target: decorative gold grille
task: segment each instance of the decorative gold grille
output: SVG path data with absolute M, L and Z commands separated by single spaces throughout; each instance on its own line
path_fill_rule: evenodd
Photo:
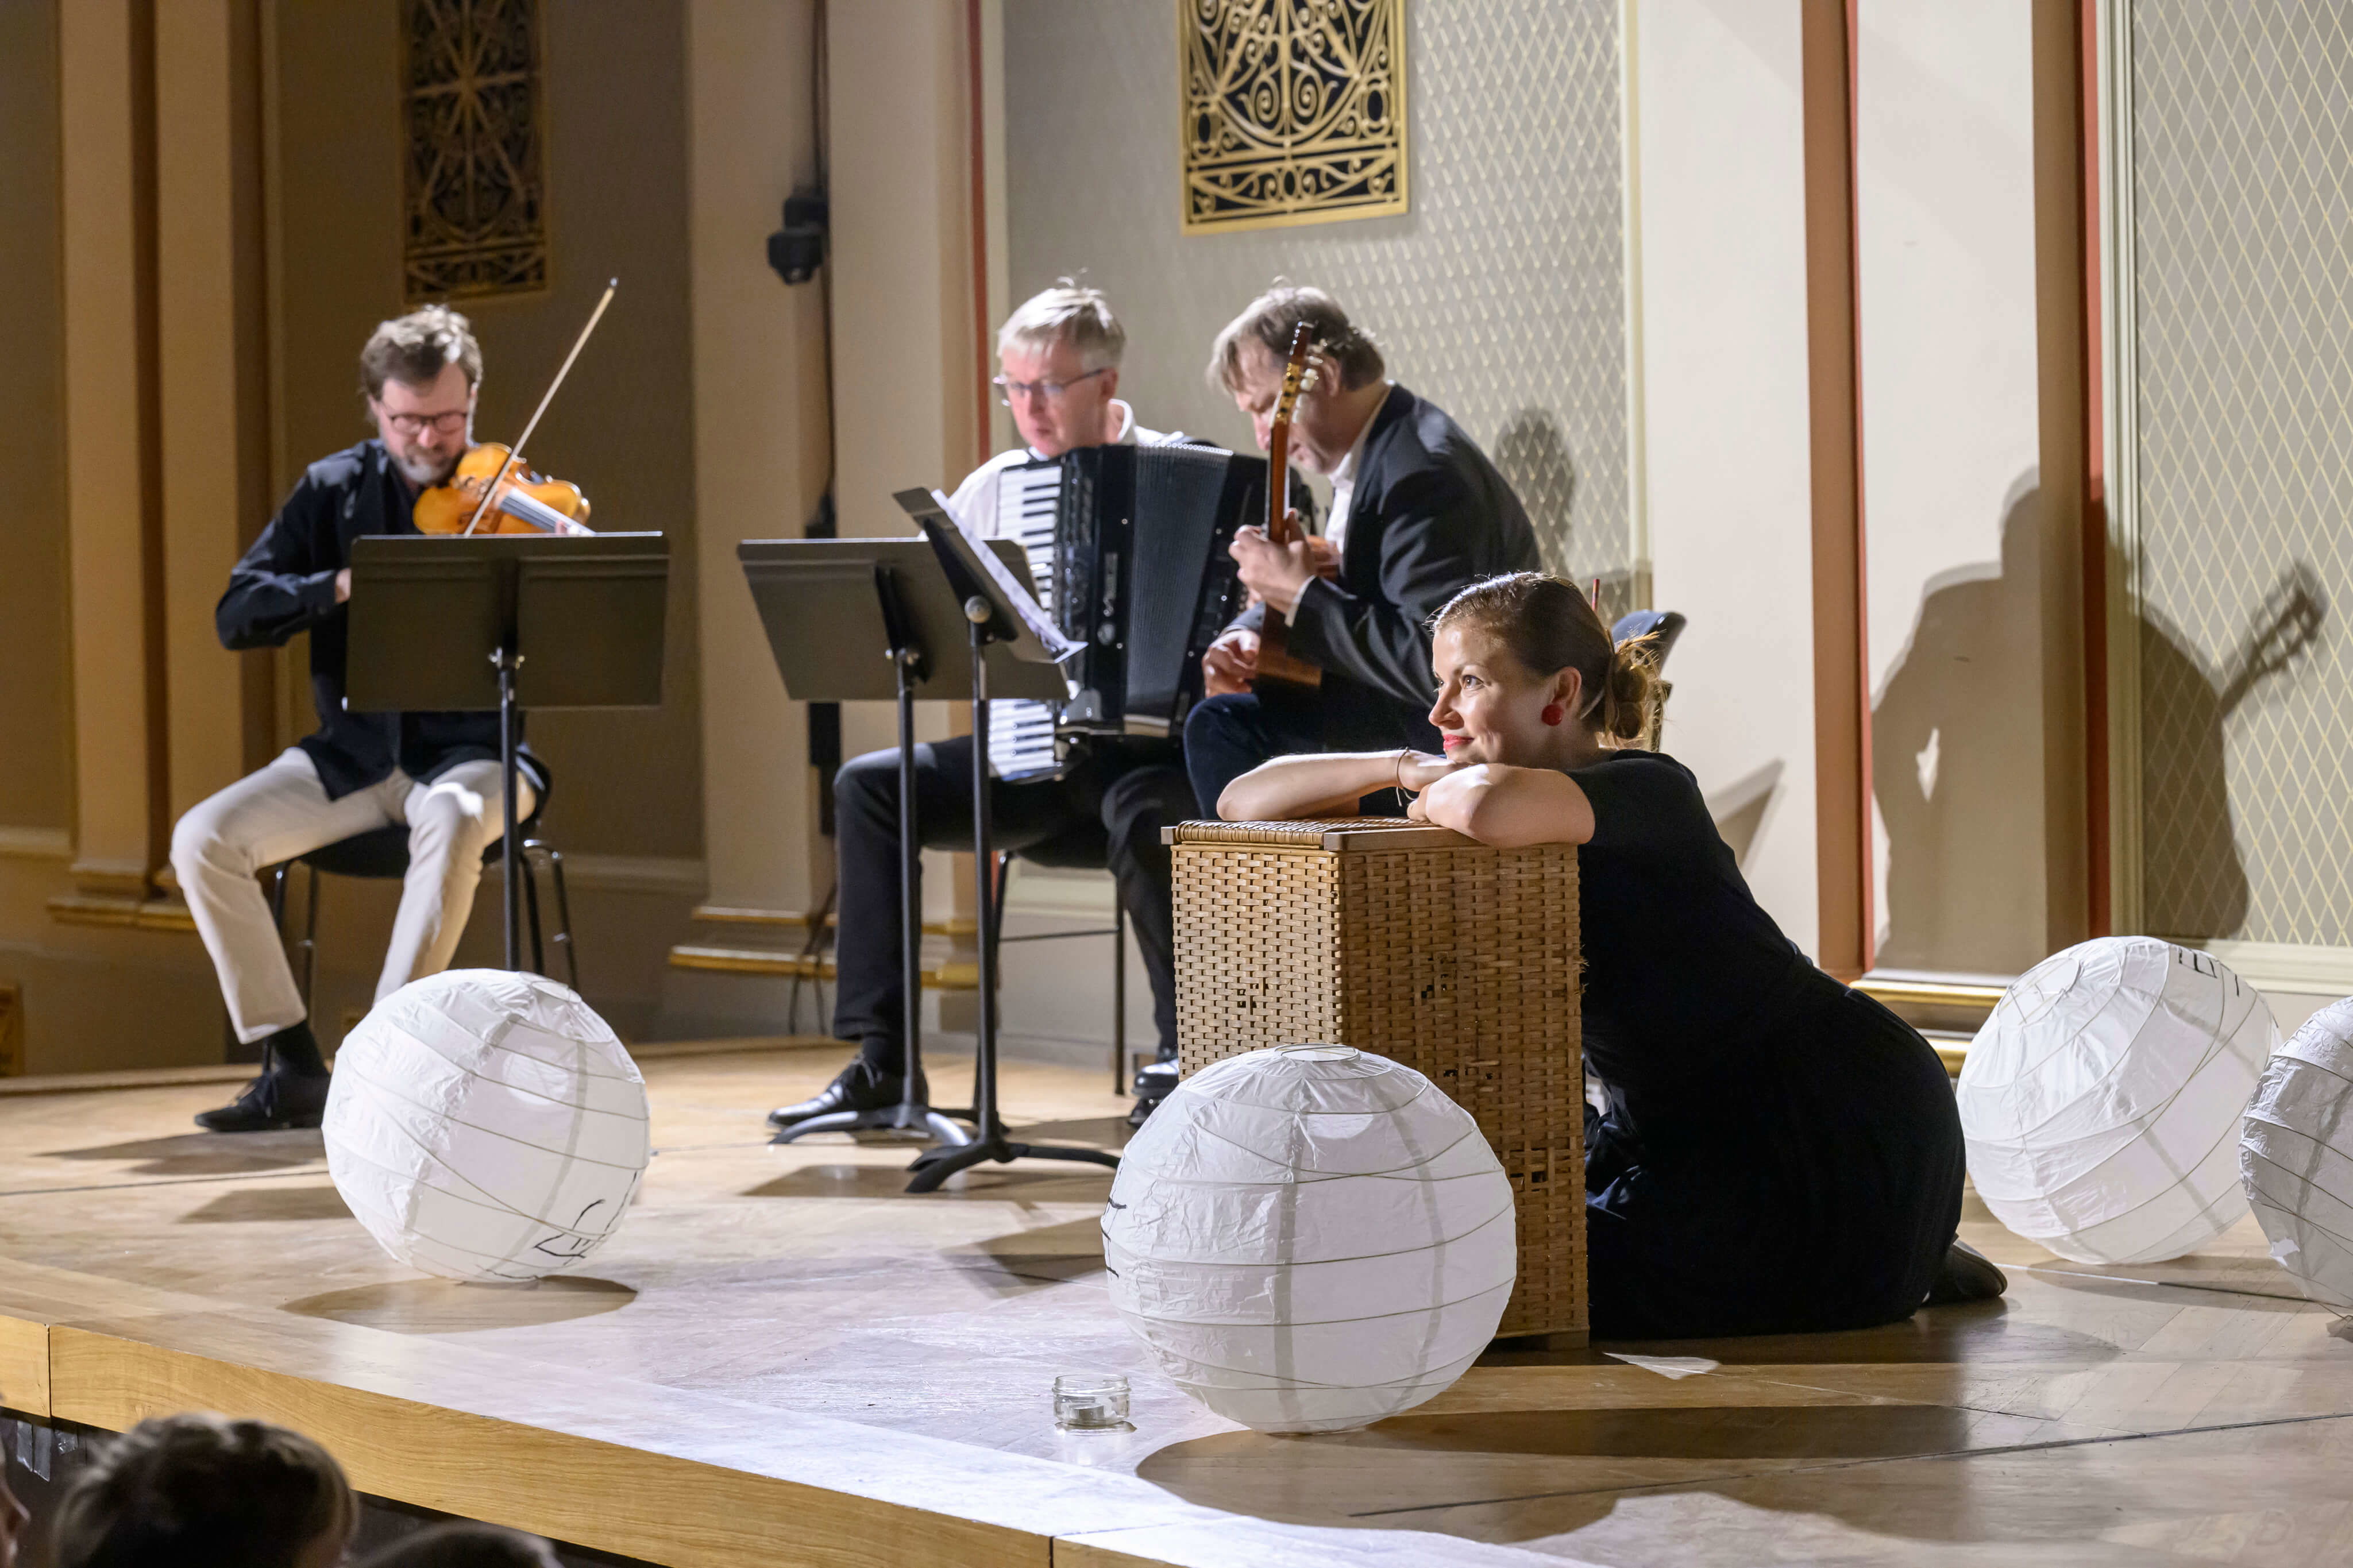
M 405 179 L 405 292 L 412 304 L 444 298 L 533 291 L 546 287 L 548 272 L 540 79 L 540 17 L 536 0 L 403 0 L 404 81 L 406 140 Z
M 1182 35 L 1184 226 L 1192 231 L 1297 225 L 1402 213 L 1408 209 L 1403 0 L 1176 0 Z

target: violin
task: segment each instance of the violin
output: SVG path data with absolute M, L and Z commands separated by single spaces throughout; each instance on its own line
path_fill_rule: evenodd
M 593 531 L 584 524 L 590 507 L 577 485 L 540 476 L 522 462 L 520 455 L 614 297 L 618 280 L 612 279 L 602 295 L 512 448 L 498 443 L 475 444 L 463 456 L 448 481 L 426 490 L 414 504 L 411 520 L 421 533 L 446 535 L 507 533 L 582 534 Z
M 493 442 L 475 445 L 463 455 L 449 479 L 419 494 L 411 517 L 418 531 L 428 534 L 493 533 L 586 533 L 590 505 L 579 487 L 568 481 L 543 477 L 516 459 L 507 446 Z M 495 485 L 496 496 L 488 509 L 481 504 Z
M 1301 535 L 1289 507 L 1289 444 L 1296 404 L 1309 378 L 1308 363 L 1312 347 L 1308 325 L 1303 321 L 1294 330 L 1280 393 L 1270 426 L 1267 537 L 1271 542 L 1285 546 Z M 1261 694 L 1271 689 L 1313 691 L 1320 687 L 1323 669 L 1289 654 L 1286 647 L 1288 625 L 1283 616 L 1269 605 L 1263 616 L 1252 689 Z

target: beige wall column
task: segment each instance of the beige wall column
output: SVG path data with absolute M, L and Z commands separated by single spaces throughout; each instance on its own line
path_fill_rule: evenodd
M 965 7 L 932 0 L 865 0 L 829 7 L 829 147 L 839 505 L 845 535 L 893 535 L 908 530 L 890 494 L 913 485 L 950 487 L 978 461 L 976 398 L 983 380 L 974 358 L 968 89 Z
M 1860 10 L 1858 223 L 1874 853 L 1877 968 L 1892 972 L 2009 977 L 2083 933 L 2079 537 L 2083 484 L 2080 272 L 2072 247 L 2049 243 L 2076 229 L 2073 185 L 2038 161 L 2071 159 L 2075 130 L 2061 106 L 2057 146 L 2037 134 L 2037 9 L 2063 30 L 2073 21 L 2068 6 L 2004 0 L 1956 8 L 1933 0 L 1876 0 Z M 2069 89 L 2064 62 L 2052 60 L 2043 86 Z
M 1811 954 L 1822 952 L 1818 908 L 1812 546 L 1814 478 L 1809 453 L 1808 230 L 1800 191 L 1808 157 L 1800 95 L 1801 31 L 1798 1 L 1642 0 L 1629 12 L 1628 43 L 1634 67 L 1627 124 L 1639 143 L 1640 286 L 1643 305 L 1641 387 L 1655 604 L 1691 618 L 1673 656 L 1665 749 L 1694 769 L 1753 889 L 1784 931 Z
M 910 526 L 890 497 L 912 486 L 951 488 L 978 462 L 978 400 L 985 378 L 976 356 L 967 7 L 929 0 L 862 0 L 828 7 L 828 92 L 837 479 L 841 533 L 852 536 L 903 535 Z M 893 743 L 893 721 L 883 704 L 850 704 L 844 709 L 844 751 L 849 755 Z M 934 921 L 965 911 L 955 889 L 969 857 L 927 858 L 926 915 Z M 949 734 L 953 709 L 925 702 L 917 731 L 927 738 Z
M 786 286 L 765 263 L 765 237 L 777 226 L 785 196 L 815 182 L 814 9 L 810 0 L 692 0 L 687 18 L 697 545 L 706 857 L 710 904 L 723 909 L 804 911 L 821 897 L 824 876 L 803 705 L 788 702 L 736 558 L 741 540 L 798 535 L 824 489 L 828 458 L 822 285 Z
M 259 762 L 247 740 L 248 705 L 258 729 L 268 726 L 269 656 L 256 652 L 230 659 L 219 648 L 212 614 L 232 563 L 268 518 L 268 437 L 262 297 L 258 20 L 252 0 L 173 0 L 156 13 L 156 160 L 164 638 L 169 673 L 169 806 L 174 817 Z
M 158 538 L 161 520 L 153 282 L 153 20 L 152 0 L 82 0 L 58 7 L 62 176 L 66 448 L 76 762 L 75 879 L 84 894 L 139 900 L 167 850 Z

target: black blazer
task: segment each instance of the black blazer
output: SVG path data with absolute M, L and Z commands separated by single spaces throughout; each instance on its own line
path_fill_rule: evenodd
M 1435 751 L 1438 736 L 1426 719 L 1435 690 L 1429 617 L 1456 593 L 1474 581 L 1504 573 L 1542 568 L 1535 535 L 1516 494 L 1474 442 L 1441 408 L 1397 384 L 1376 413 L 1360 455 L 1337 581 L 1312 580 L 1299 602 L 1287 636 L 1289 652 L 1325 671 L 1318 700 L 1324 715 L 1324 744 L 1331 749 L 1374 749 L 1403 745 Z M 1237 624 L 1258 626 L 1264 607 L 1256 606 Z

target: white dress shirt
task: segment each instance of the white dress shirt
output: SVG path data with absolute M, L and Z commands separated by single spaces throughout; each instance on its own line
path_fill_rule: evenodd
M 1355 438 L 1349 450 L 1330 476 L 1333 491 L 1330 515 L 1324 535 L 1335 551 L 1344 549 L 1357 474 L 1372 425 L 1376 422 L 1381 405 L 1376 405 Z

